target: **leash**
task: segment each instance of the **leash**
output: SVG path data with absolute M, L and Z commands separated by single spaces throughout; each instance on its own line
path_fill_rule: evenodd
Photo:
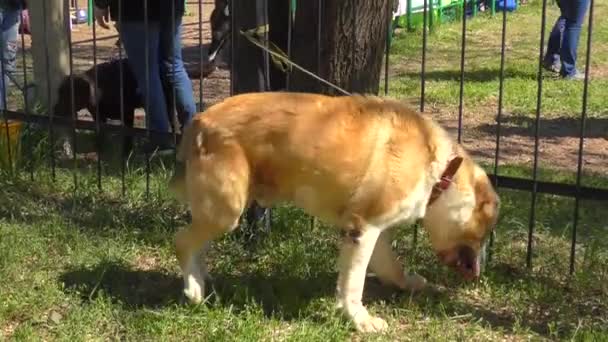
M 239 30 L 240 34 L 244 36 L 248 41 L 264 51 L 270 54 L 276 66 L 284 72 L 290 71 L 292 67 L 295 68 L 309 76 L 338 91 L 345 95 L 351 95 L 351 93 L 307 70 L 289 59 L 285 53 L 273 43 L 268 41 L 257 38 L 260 28 L 256 28 L 245 31 Z M 271 48 L 266 47 L 264 43 L 269 45 Z M 266 24 L 262 29 L 267 26 Z

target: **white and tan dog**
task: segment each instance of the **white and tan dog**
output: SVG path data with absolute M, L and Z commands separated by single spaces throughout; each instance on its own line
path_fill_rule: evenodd
M 338 304 L 353 322 L 359 331 L 380 331 L 388 326 L 383 319 L 371 316 L 361 302 L 367 266 L 384 282 L 408 289 L 424 287 L 424 278 L 417 276 L 406 276 L 391 248 L 388 229 L 399 223 L 412 223 L 421 218 L 440 261 L 458 271 L 467 279 L 478 278 L 481 250 L 496 221 L 499 200 L 485 172 L 447 135 L 446 131 L 429 119 L 392 100 L 361 96 L 332 97 L 314 94 L 280 92 L 243 94 L 229 98 L 197 116 L 186 129 L 178 153 L 178 159 L 184 163 L 183 172 L 175 174 L 170 185 L 174 193 L 192 209 L 192 225 L 176 234 L 176 252 L 183 274 L 185 295 L 196 304 L 203 299 L 205 266 L 199 264 L 199 258 L 208 242 L 235 228 L 244 209 L 254 200 L 267 207 L 280 202 L 290 202 L 345 232 L 338 262 L 339 272 L 337 287 Z

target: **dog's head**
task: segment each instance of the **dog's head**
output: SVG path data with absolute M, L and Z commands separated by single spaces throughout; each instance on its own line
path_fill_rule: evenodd
M 75 113 L 80 110 L 87 107 L 91 101 L 92 91 L 90 82 L 85 77 L 77 75 L 73 75 L 70 80 L 70 76 L 66 76 L 62 81 L 58 89 L 58 96 L 57 101 L 54 107 L 54 116 L 70 117 Z M 74 99 L 72 102 L 72 82 L 73 84 L 73 91 Z
M 467 280 L 478 278 L 485 253 L 485 247 L 497 221 L 499 210 L 499 199 L 486 173 L 469 159 L 464 162 L 457 174 L 455 182 L 446 190 L 439 197 L 433 204 L 428 207 L 423 223 L 429 235 L 432 246 L 441 262 L 460 273 Z

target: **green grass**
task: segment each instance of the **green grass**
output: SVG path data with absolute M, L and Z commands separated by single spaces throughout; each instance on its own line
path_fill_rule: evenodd
M 153 159 L 147 196 L 145 166 L 140 157 L 128 161 L 124 195 L 118 166 L 103 163 L 102 190 L 97 189 L 96 164 L 80 162 L 75 175 L 68 170 L 72 163 L 60 163 L 54 181 L 48 166 L 48 146 L 45 134 L 29 129 L 22 150 L 25 155 L 16 178 L 5 173 L 0 175 L 0 340 L 176 340 L 189 339 L 209 341 L 238 340 L 286 340 L 309 341 L 377 340 L 451 341 L 456 340 L 551 340 L 608 341 L 608 224 L 605 218 L 606 203 L 581 201 L 574 274 L 568 275 L 575 200 L 539 194 L 534 227 L 532 268 L 526 268 L 527 242 L 531 201 L 531 193 L 500 189 L 502 208 L 491 260 L 480 282 L 466 285 L 436 261 L 423 232 L 414 246 L 412 227 L 398 227 L 394 247 L 410 268 L 422 274 L 437 286 L 415 295 L 380 286 L 373 278 L 367 280 L 364 298 L 370 310 L 388 320 L 390 331 L 380 335 L 359 335 L 333 308 L 336 277 L 337 233 L 322 225 L 311 229 L 309 217 L 293 207 L 279 207 L 273 213 L 273 230 L 269 233 L 259 232 L 260 238 L 248 244 L 238 231 L 215 242 L 209 254 L 210 271 L 214 279 L 207 303 L 199 306 L 183 305 L 180 278 L 171 240 L 176 229 L 188 222 L 185 210 L 167 195 L 166 183 L 171 167 L 171 160 Z M 535 111 L 539 13 L 537 1 L 510 15 L 505 110 L 529 118 Z M 466 115 L 494 112 L 498 83 L 500 17 L 492 18 L 481 15 L 469 23 L 468 61 L 465 93 Z M 460 24 L 445 24 L 429 37 L 428 102 L 452 110 L 458 103 Z M 391 94 L 402 98 L 419 96 L 420 34 L 405 33 L 394 40 L 393 60 L 398 67 L 391 82 Z M 546 77 L 543 113 L 547 116 L 576 118 L 580 110 L 581 86 Z M 606 97 L 601 95 L 606 81 L 608 26 L 604 21 L 596 20 L 593 68 L 598 71 L 591 84 L 590 115 L 601 119 L 606 117 Z M 539 170 L 541 180 L 574 183 L 575 173 L 544 168 Z M 530 168 L 525 165 L 501 165 L 501 175 L 529 178 Z M 585 185 L 608 187 L 608 178 L 602 175 L 586 175 Z M 605 3 L 596 2 L 596 18 L 602 18 L 608 11 Z M 552 9 L 549 16 L 551 24 L 556 12 Z M 28 169 L 35 169 L 31 182 Z M 584 43 L 579 54 L 584 61 Z M 532 23 L 527 29 L 518 22 Z
M 542 1 L 531 1 L 512 14 L 508 14 L 505 72 L 504 112 L 522 116 L 533 116 L 536 111 L 538 63 L 542 6 Z M 493 17 L 488 14 L 481 14 L 467 23 L 467 32 L 464 93 L 465 99 L 465 117 L 481 115 L 488 117 L 495 115 L 498 101 L 502 19 L 502 12 Z M 426 90 L 427 105 L 439 105 L 443 108 L 457 108 L 459 101 L 460 60 L 462 26 L 460 22 L 442 24 L 429 34 L 427 43 Z M 390 95 L 403 98 L 420 98 L 422 31 L 412 32 L 402 31 L 393 41 L 391 58 L 392 72 L 390 87 Z M 590 117 L 606 118 L 608 114 L 608 98 L 603 95 L 608 84 L 608 37 L 608 22 L 602 19 L 608 12 L 608 3 L 596 1 L 595 6 L 591 69 L 591 80 L 589 90 L 588 113 Z M 544 118 L 561 117 L 579 117 L 582 109 L 583 82 L 568 82 L 544 72 L 542 113 Z M 585 22 L 580 40 L 577 63 L 580 70 L 584 70 L 586 58 L 587 22 Z M 548 1 L 546 40 L 558 13 L 557 6 Z
M 180 293 L 182 285 L 172 247 L 173 232 L 187 221 L 184 209 L 168 197 L 165 186 L 169 172 L 161 160 L 152 162 L 150 195 L 145 195 L 145 175 L 140 164 L 134 163 L 127 174 L 127 193 L 122 196 L 120 178 L 116 170 L 104 167 L 103 190 L 98 192 L 94 169 L 83 166 L 77 172 L 79 187 L 74 189 L 73 174 L 66 169 L 58 168 L 54 183 L 47 166 L 38 165 L 32 182 L 23 170 L 16 179 L 5 174 L 0 177 L 0 299 L 0 335 L 9 340 L 177 340 L 187 338 L 202 340 L 283 340 L 328 341 L 360 338 L 375 340 L 515 340 L 572 339 L 582 341 L 608 340 L 608 301 L 608 242 L 603 238 L 608 228 L 604 215 L 605 204 L 583 200 L 576 249 L 576 272 L 571 278 L 568 274 L 573 200 L 540 194 L 536 219 L 532 269 L 525 268 L 530 193 L 501 190 L 502 211 L 492 258 L 482 280 L 476 284 L 463 284 L 452 272 L 437 264 L 424 233 L 413 249 L 412 227 L 399 227 L 394 246 L 410 267 L 428 278 L 437 287 L 413 296 L 379 285 L 373 278 L 368 280 L 364 298 L 371 311 L 387 319 L 391 327 L 385 335 L 359 335 L 333 310 L 336 275 L 335 266 L 338 236 L 335 231 L 321 225 L 311 230 L 308 217 L 295 208 L 281 207 L 274 210 L 272 231 L 248 245 L 238 233 L 226 236 L 214 244 L 208 258 L 214 282 L 207 304 L 199 306 L 183 305 Z M 512 165 L 507 172 L 514 177 L 527 171 Z M 597 178 L 598 184 L 606 184 L 607 178 Z

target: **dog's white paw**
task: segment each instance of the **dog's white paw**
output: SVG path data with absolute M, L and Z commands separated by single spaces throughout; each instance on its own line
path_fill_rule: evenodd
M 203 292 L 201 287 L 199 286 L 191 286 L 187 288 L 184 288 L 184 294 L 188 300 L 191 304 L 200 304 L 203 300 Z
M 368 314 L 365 318 L 358 320 L 354 322 L 356 327 L 357 331 L 365 333 L 369 333 L 380 332 L 384 331 L 388 328 L 388 324 L 384 319 L 377 317 L 372 316 Z
M 185 277 L 185 281 L 184 294 L 191 304 L 200 304 L 203 300 L 204 291 L 204 287 L 205 283 L 204 283 L 199 275 L 194 276 L 193 274 L 189 276 Z
M 415 292 L 423 290 L 427 285 L 427 280 L 423 277 L 415 273 L 410 273 L 405 275 L 405 279 L 404 288 L 406 290 Z

